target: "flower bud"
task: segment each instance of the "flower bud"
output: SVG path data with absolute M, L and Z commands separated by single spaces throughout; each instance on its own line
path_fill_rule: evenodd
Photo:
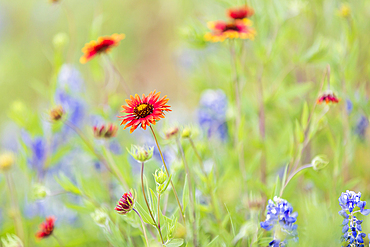
M 60 105 L 57 106 L 51 109 L 49 114 L 50 118 L 52 121 L 56 121 L 60 120 L 63 116 L 64 114 L 64 110 L 62 106 Z
M 167 174 L 162 170 L 164 169 L 157 169 L 154 175 L 156 183 L 160 185 L 164 184 L 167 178 Z
M 96 224 L 99 226 L 103 227 L 107 224 L 109 217 L 107 213 L 106 213 L 104 209 L 97 209 L 93 212 L 95 213 L 91 213 L 91 216 Z
M 342 4 L 338 11 L 338 15 L 343 18 L 346 18 L 351 14 L 351 10 L 348 4 Z
M 108 124 L 110 125 L 104 126 L 106 125 L 96 126 L 93 127 L 94 135 L 97 138 L 107 138 L 107 139 L 115 136 L 117 132 L 118 129 L 116 125 L 112 124 Z
M 127 150 L 135 160 L 136 160 L 140 163 L 142 163 L 147 161 L 152 158 L 154 149 L 154 147 L 140 146 L 132 145 L 131 147 L 131 151 L 129 150 Z
M 165 134 L 165 139 L 169 139 L 176 136 L 177 135 L 179 131 L 178 127 L 173 127 L 169 129 L 168 129 Z
M 182 134 L 182 138 L 189 138 L 191 135 L 191 128 L 187 127 L 183 129 Z
M 127 192 L 123 194 L 116 207 L 115 208 L 116 212 L 120 214 L 126 214 L 130 212 L 134 207 L 135 202 L 135 198 L 132 193 L 133 192 Z
M 55 35 L 53 39 L 53 44 L 56 49 L 60 49 L 66 45 L 68 43 L 69 39 L 67 34 L 63 32 L 60 32 Z M 50 0 L 53 2 L 58 2 L 58 0 Z
M 50 193 L 48 189 L 44 186 L 41 184 L 37 183 L 33 185 L 32 192 L 32 196 L 33 200 L 40 200 L 44 198 Z
M 9 170 L 14 163 L 15 162 L 15 158 L 13 153 L 9 152 L 8 152 L 0 155 L 0 170 L 5 171 Z
M 317 156 L 313 159 L 311 163 L 312 165 L 314 170 L 319 170 L 325 168 L 329 162 L 326 157 L 326 156 L 323 155 L 319 155 Z
M 6 238 L 1 238 L 2 246 L 7 247 L 22 247 L 24 246 L 20 238 L 13 234 L 7 234 Z

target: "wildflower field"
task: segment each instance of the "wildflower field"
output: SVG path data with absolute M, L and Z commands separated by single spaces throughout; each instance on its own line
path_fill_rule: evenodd
M 370 110 L 370 5 L 368 0 L 247 0 L 125 0 L 26 0 L 0 1 L 0 247 L 54 246 L 195 247 L 261 246 L 340 247 L 369 246 L 370 215 L 370 133 L 368 129 Z

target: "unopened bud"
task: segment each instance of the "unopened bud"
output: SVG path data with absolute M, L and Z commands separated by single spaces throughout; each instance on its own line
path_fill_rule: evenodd
M 154 147 L 145 147 L 140 146 L 132 145 L 131 150 L 127 150 L 132 156 L 132 157 L 140 163 L 145 162 L 152 158 L 154 149 Z
M 327 160 L 326 156 L 322 155 L 319 155 L 317 156 L 313 159 L 311 163 L 313 167 L 314 170 L 319 170 L 324 168 L 328 165 L 329 161 Z

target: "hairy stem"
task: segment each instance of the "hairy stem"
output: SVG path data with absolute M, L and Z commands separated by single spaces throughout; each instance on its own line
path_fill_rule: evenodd
M 157 146 L 163 163 L 166 171 L 167 175 L 170 179 L 171 186 L 177 201 L 179 207 L 183 222 L 185 222 L 185 217 L 184 212 L 183 210 L 180 202 L 174 185 L 172 181 L 172 179 L 170 175 L 162 153 L 156 136 L 154 131 L 151 125 L 150 124 L 150 128 L 154 138 Z
M 144 235 L 146 242 L 146 246 L 149 247 L 149 242 L 147 236 L 146 230 L 143 219 L 142 218 L 138 211 L 134 208 L 133 209 L 133 210 L 139 217 L 141 221 L 142 226 Z

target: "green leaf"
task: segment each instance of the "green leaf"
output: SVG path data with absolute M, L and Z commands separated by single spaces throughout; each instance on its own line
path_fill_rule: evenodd
M 301 125 L 304 130 L 305 128 L 306 130 L 308 121 L 309 115 L 309 109 L 308 104 L 306 101 L 303 107 L 303 110 L 301 120 Z
M 183 189 L 182 202 L 184 212 L 183 213 L 185 212 L 185 208 L 186 208 L 189 196 L 189 192 L 187 188 L 189 187 L 187 185 L 188 179 L 187 175 L 185 175 L 184 185 Z
M 82 194 L 78 187 L 71 182 L 68 178 L 68 177 L 63 174 L 64 173 L 59 173 L 59 178 L 56 176 L 54 176 L 55 180 L 61 185 L 63 189 L 69 192 L 80 195 Z
M 173 239 L 169 241 L 170 242 L 164 245 L 167 247 L 178 247 L 182 245 L 183 245 L 184 241 L 183 239 Z

